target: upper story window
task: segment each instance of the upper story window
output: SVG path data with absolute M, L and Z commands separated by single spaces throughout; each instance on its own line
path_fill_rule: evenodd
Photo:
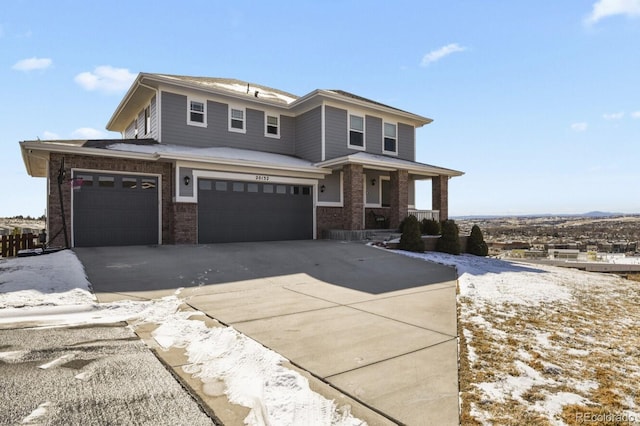
M 269 137 L 278 138 L 280 137 L 280 116 L 278 115 L 265 114 L 265 136 Z
M 383 153 L 397 154 L 397 125 L 395 124 L 385 122 L 383 125 Z
M 138 137 L 138 117 L 137 115 L 133 123 L 134 128 L 133 129 L 133 134 L 135 139 L 139 138 Z
M 348 142 L 349 148 L 364 150 L 365 148 L 365 137 L 364 130 L 365 120 L 363 116 L 349 114 L 349 129 Z
M 206 127 L 206 101 L 197 100 L 193 99 L 188 99 L 189 110 L 188 111 L 188 119 L 187 124 L 197 126 Z
M 246 132 L 245 121 L 245 108 L 238 108 L 230 106 L 229 109 L 229 126 L 228 130 L 230 131 L 244 133 Z
M 144 111 L 144 131 L 145 135 L 149 134 L 151 130 L 151 121 L 150 110 L 150 106 L 147 106 Z

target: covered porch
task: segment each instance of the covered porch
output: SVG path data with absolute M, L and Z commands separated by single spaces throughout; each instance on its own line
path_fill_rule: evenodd
M 443 221 L 448 219 L 448 180 L 454 176 L 461 176 L 461 172 L 406 160 L 365 153 L 358 153 L 317 164 L 334 170 L 332 175 L 327 177 L 326 182 L 319 182 L 320 193 L 318 198 L 317 211 L 319 237 L 329 230 L 344 230 L 355 231 L 383 229 L 396 230 L 402 220 L 411 213 L 421 220 L 425 218 Z M 430 180 L 432 184 L 431 194 L 432 210 L 419 210 L 415 208 L 415 181 Z M 334 198 L 330 200 L 325 194 L 330 188 Z M 339 181 L 340 191 L 334 190 Z

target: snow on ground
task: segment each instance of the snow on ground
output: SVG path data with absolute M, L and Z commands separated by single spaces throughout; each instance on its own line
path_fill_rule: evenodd
M 405 255 L 456 267 L 459 275 L 459 319 L 461 367 L 460 375 L 463 424 L 548 424 L 552 425 L 581 424 L 585 419 L 606 420 L 606 416 L 640 422 L 640 395 L 637 390 L 640 381 L 640 290 L 637 283 L 609 275 L 464 255 L 455 256 L 439 253 L 411 253 L 398 251 Z
M 208 328 L 204 322 L 190 318 L 201 313 L 179 310 L 183 302 L 179 297 L 180 289 L 174 295 L 151 301 L 126 301 L 98 304 L 92 294 L 82 266 L 73 252 L 63 251 L 54 254 L 6 260 L 0 262 L 0 324 L 25 323 L 34 327 L 53 327 L 129 321 L 133 328 L 148 323 L 158 324 L 158 328 L 153 333 L 154 338 L 165 350 L 172 347 L 183 348 L 191 363 L 184 367 L 185 371 L 201 379 L 205 389 L 220 394 L 224 393 L 232 403 L 243 405 L 251 409 L 244 422 L 249 425 L 289 425 L 293 424 L 354 426 L 367 424 L 349 414 L 349 407 L 338 407 L 335 403 L 312 391 L 306 378 L 282 365 L 287 360 L 230 327 Z M 16 361 L 29 355 L 24 351 L 0 352 L 0 361 Z M 33 418 L 40 416 L 41 412 L 33 412 Z

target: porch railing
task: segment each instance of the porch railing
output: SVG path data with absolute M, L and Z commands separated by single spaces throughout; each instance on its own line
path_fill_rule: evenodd
M 408 211 L 408 215 L 412 215 L 416 217 L 418 221 L 422 221 L 423 219 L 440 221 L 439 220 L 439 210 L 421 210 L 409 209 Z

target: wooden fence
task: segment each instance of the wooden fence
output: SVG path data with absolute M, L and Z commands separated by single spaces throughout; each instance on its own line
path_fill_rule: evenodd
M 0 237 L 0 253 L 1 257 L 12 257 L 17 256 L 19 250 L 30 249 L 40 247 L 39 238 L 38 234 L 30 234 L 12 235 L 4 235 Z

